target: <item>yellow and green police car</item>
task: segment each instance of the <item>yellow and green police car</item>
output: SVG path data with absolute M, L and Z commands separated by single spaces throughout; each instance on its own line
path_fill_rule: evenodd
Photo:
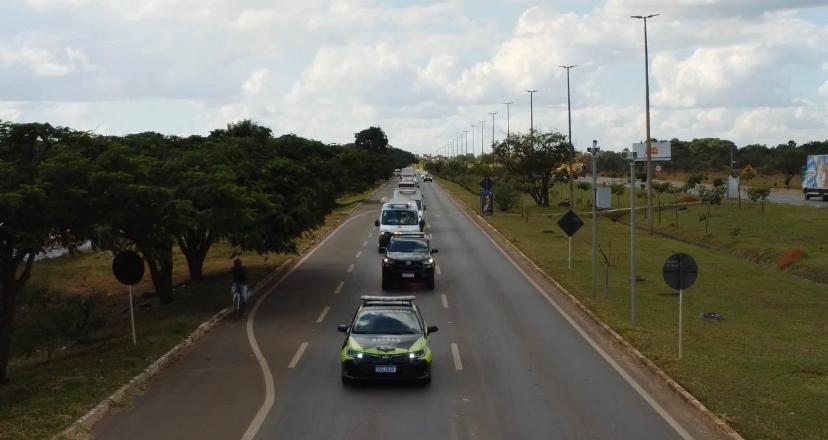
M 343 385 L 349 385 L 357 381 L 368 380 L 412 380 L 424 385 L 430 384 L 432 353 L 429 343 L 430 335 L 439 329 L 435 326 L 427 326 L 414 301 L 415 296 L 361 296 L 362 302 L 350 324 L 338 326 L 338 330 L 347 334 L 340 354 Z

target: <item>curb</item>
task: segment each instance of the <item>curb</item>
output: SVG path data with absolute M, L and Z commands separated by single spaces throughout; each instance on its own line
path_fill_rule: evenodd
M 52 440 L 87 438 L 94 426 L 109 413 L 113 406 L 119 405 L 129 398 L 138 388 L 146 384 L 163 369 L 181 356 L 184 350 L 194 344 L 207 334 L 219 323 L 231 313 L 229 306 L 218 312 L 201 324 L 183 341 L 175 346 L 156 360 L 145 369 L 116 391 L 110 395 L 64 430 L 53 436 Z M 355 210 L 361 206 L 383 188 L 386 184 L 382 184 L 365 199 L 339 218 L 328 230 L 305 245 L 299 253 L 300 255 L 312 248 L 334 230 L 335 226 L 351 216 Z M 277 267 L 256 284 L 251 291 L 249 298 L 253 298 L 257 294 L 285 268 L 289 266 L 295 259 L 291 257 Z
M 491 233 L 497 236 L 501 242 L 508 244 L 509 248 L 532 266 L 532 268 L 553 284 L 562 293 L 582 312 L 586 315 L 606 333 L 616 343 L 621 346 L 643 365 L 665 383 L 686 402 L 695 407 L 698 412 L 712 421 L 719 432 L 733 440 L 744 440 L 742 436 L 725 421 L 707 408 L 697 399 L 619 334 L 605 323 L 557 281 L 542 269 L 532 260 L 519 249 L 505 236 L 482 217 L 457 198 L 451 191 L 445 190 L 458 206 L 467 212 L 472 219 Z

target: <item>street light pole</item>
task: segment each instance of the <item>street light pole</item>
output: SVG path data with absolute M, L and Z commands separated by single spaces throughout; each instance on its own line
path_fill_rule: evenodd
M 491 150 L 493 153 L 493 149 L 495 144 L 495 116 L 498 112 L 489 112 L 489 113 L 492 117 L 492 137 Z
M 475 156 L 474 152 L 475 144 L 474 138 L 476 125 L 472 125 L 470 127 L 473 129 L 471 130 L 472 136 L 472 154 L 473 158 Z
M 630 152 L 630 187 L 631 209 L 631 215 L 630 219 L 631 227 L 630 266 L 631 308 L 631 325 L 635 326 L 637 318 L 636 271 L 636 215 L 635 206 L 636 202 L 635 179 L 635 152 Z
M 468 130 L 464 130 L 465 141 L 464 154 L 464 155 L 468 155 L 468 135 L 469 131 Z
M 572 130 L 571 107 L 570 80 L 570 70 L 578 65 L 562 65 L 561 68 L 566 69 L 567 83 L 568 122 L 569 153 L 568 162 L 568 169 L 569 175 L 568 175 L 570 194 L 570 206 L 572 206 L 574 199 L 574 183 L 572 178 L 573 170 L 574 150 L 574 146 L 572 142 Z
M 646 107 L 646 170 L 647 181 L 646 183 L 647 197 L 648 232 L 652 235 L 654 230 L 652 196 L 652 173 L 651 150 L 651 134 L 650 111 L 649 84 L 649 70 L 648 47 L 647 20 L 658 16 L 661 14 L 651 14 L 644 16 L 631 16 L 631 18 L 638 19 L 642 19 L 644 23 L 645 62 L 645 85 Z
M 592 190 L 593 194 L 592 207 L 592 294 L 595 295 L 597 290 L 597 213 L 596 209 L 597 201 L 597 180 L 596 157 L 599 151 L 597 144 L 597 140 L 593 140 L 593 147 L 589 151 L 592 157 Z
M 506 106 L 507 112 L 507 144 L 510 138 L 510 105 L 514 103 L 515 102 L 505 102 L 504 105 Z
M 534 132 L 533 123 L 533 96 L 536 91 L 537 90 L 527 90 L 527 91 L 530 95 L 530 135 L 533 136 L 533 130 Z
M 481 130 L 481 160 L 482 160 L 484 145 L 484 130 L 485 120 L 481 120 L 480 122 Z

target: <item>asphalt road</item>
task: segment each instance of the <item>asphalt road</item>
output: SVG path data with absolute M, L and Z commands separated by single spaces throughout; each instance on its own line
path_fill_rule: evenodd
M 423 184 L 433 248 L 439 248 L 436 290 L 428 291 L 413 285 L 397 293 L 416 294 L 426 320 L 441 329 L 431 337 L 434 351 L 433 380 L 429 387 L 391 385 L 348 387 L 341 386 L 338 354 L 344 337 L 335 327 L 350 320 L 363 294 L 380 294 L 381 255 L 377 253 L 375 219 L 381 206 L 377 200 L 362 205 L 355 215 L 285 277 L 261 302 L 252 319 L 224 322 L 180 360 L 163 372 L 131 405 L 106 417 L 92 432 L 95 439 L 232 439 L 247 438 L 270 439 L 633 439 L 712 438 L 710 425 L 610 343 L 600 341 L 600 333 L 577 317 L 567 320 L 554 303 L 555 295 L 538 292 L 544 284 L 524 274 L 437 185 Z M 251 337 L 261 351 L 259 359 L 250 348 Z M 391 186 L 387 186 L 376 197 L 391 195 Z

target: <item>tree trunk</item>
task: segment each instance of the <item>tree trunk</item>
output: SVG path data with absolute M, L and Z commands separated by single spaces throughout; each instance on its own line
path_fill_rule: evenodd
M 549 176 L 544 176 L 541 180 L 541 196 L 542 204 L 541 206 L 545 207 L 549 207 Z
M 741 209 L 741 179 L 739 179 L 739 181 L 737 185 L 737 193 L 738 205 L 738 209 Z
M 16 302 L 18 293 L 29 277 L 34 259 L 34 254 L 29 253 L 20 258 L 14 258 L 4 259 L 0 268 L 0 384 L 7 382 L 7 370 L 11 346 L 11 338 L 14 319 L 16 312 Z M 17 272 L 21 263 L 25 264 L 23 272 L 18 278 Z
M 711 205 L 713 204 L 708 203 L 707 208 L 707 214 L 705 218 L 706 224 L 705 228 L 705 232 L 706 234 L 708 233 L 709 225 L 709 221 L 711 210 Z
M 186 234 L 182 237 L 177 238 L 178 245 L 185 257 L 188 265 L 188 269 L 191 281 L 203 280 L 203 265 L 207 255 L 213 243 L 213 241 L 209 233 L 203 233 L 200 229 Z
M 156 293 L 163 304 L 169 303 L 173 301 L 172 276 L 172 244 L 166 244 L 148 251 L 141 251 L 147 263 Z

